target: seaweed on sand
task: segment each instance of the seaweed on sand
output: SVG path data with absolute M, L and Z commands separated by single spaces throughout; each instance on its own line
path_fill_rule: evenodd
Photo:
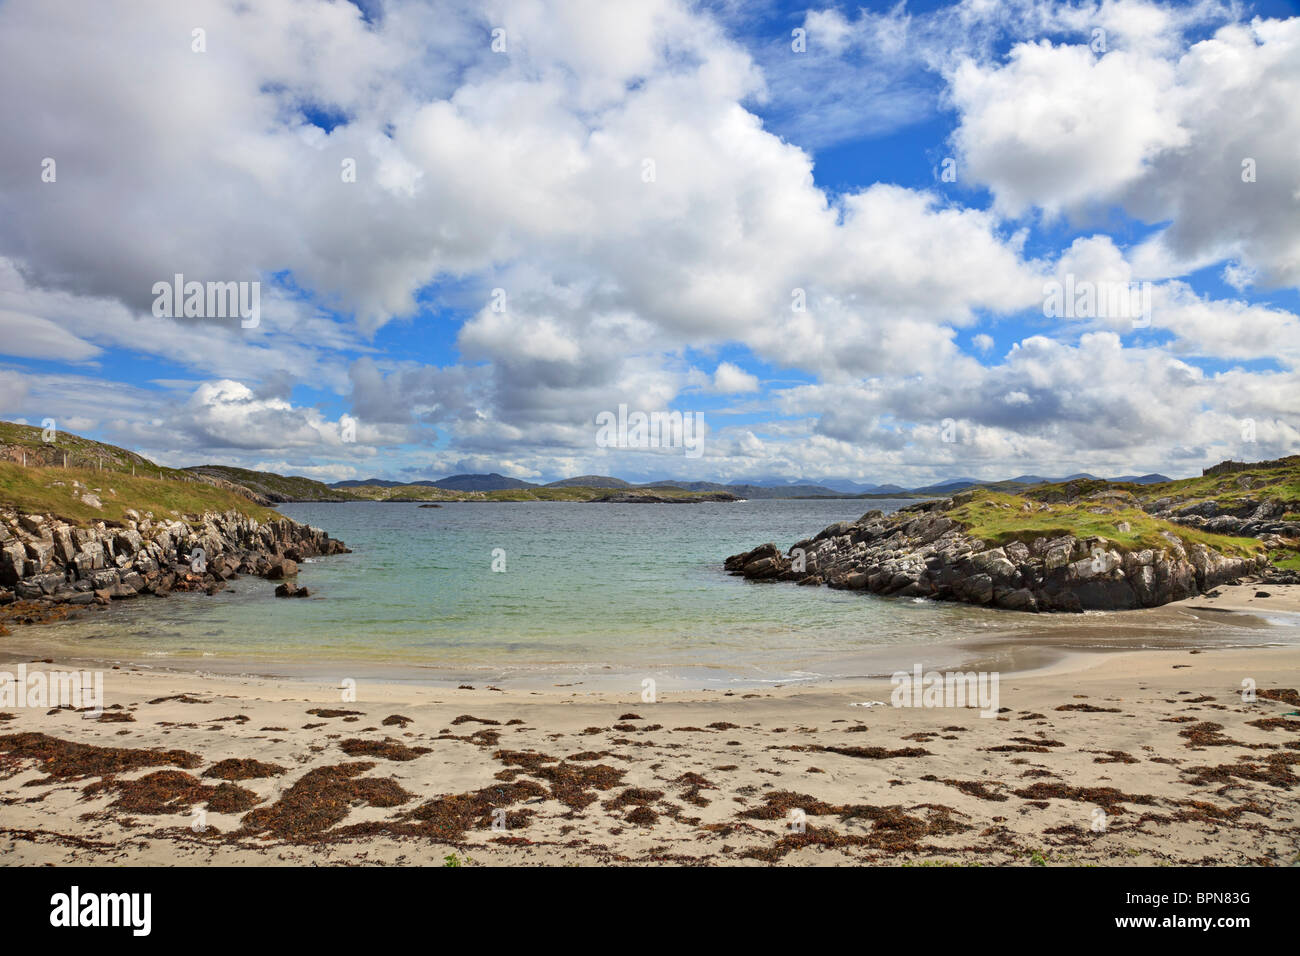
M 29 732 L 0 736 L 0 751 L 18 758 L 37 760 L 45 774 L 58 779 L 70 779 L 91 776 L 104 776 L 148 767 L 169 766 L 192 769 L 204 762 L 198 755 L 182 750 L 169 750 L 105 747 L 68 741 L 41 733 Z
M 870 822 L 870 829 L 864 833 L 842 833 L 825 828 L 806 826 L 803 832 L 787 833 L 772 846 L 751 849 L 743 853 L 743 857 L 776 862 L 793 850 L 814 846 L 836 849 L 863 847 L 895 853 L 922 849 L 920 842 L 923 838 L 966 832 L 971 826 L 954 819 L 955 810 L 941 805 L 923 804 L 909 809 L 923 813 L 908 812 L 898 805 L 885 806 L 859 805 L 833 806 L 805 796 L 785 791 L 768 795 L 768 807 L 778 811 L 781 806 L 795 807 L 813 815 L 839 814 L 841 822 L 864 821 Z
M 250 758 L 229 758 L 218 762 L 203 772 L 202 776 L 218 778 L 230 781 L 271 777 L 280 775 L 286 772 L 286 768 L 272 763 L 264 763 Z
M 242 821 L 246 832 L 269 832 L 275 836 L 288 839 L 304 839 L 316 836 L 343 820 L 354 803 L 384 808 L 399 806 L 414 797 L 393 779 L 361 776 L 376 765 L 371 762 L 355 762 L 314 768 L 305 774 L 284 792 L 274 804 L 254 810 L 244 816 Z
M 1113 787 L 1075 787 L 1060 783 L 1039 782 L 1018 790 L 1013 791 L 1016 796 L 1029 801 L 1042 801 L 1053 798 L 1094 804 L 1103 808 L 1113 814 L 1121 814 L 1125 812 L 1124 803 L 1143 805 L 1156 805 L 1156 798 L 1150 795 L 1128 794 Z
M 503 785 L 492 786 L 468 793 L 443 795 L 430 799 L 403 816 L 409 820 L 419 821 L 418 825 L 411 827 L 394 826 L 393 831 L 448 840 L 458 840 L 471 828 L 483 829 L 491 826 L 495 821 L 494 811 L 507 808 L 526 800 L 545 797 L 548 793 L 541 785 L 528 779 Z M 522 829 L 531 814 L 525 811 L 505 814 L 503 822 L 506 829 Z
M 510 768 L 497 773 L 498 778 L 511 783 L 521 774 L 538 778 L 550 784 L 552 797 L 574 810 L 581 810 L 600 799 L 592 790 L 607 791 L 619 785 L 626 771 L 601 764 L 590 766 L 577 766 L 534 751 L 517 751 L 499 750 L 492 755 Z
M 410 747 L 398 741 L 387 739 L 380 741 L 366 740 L 358 738 L 350 738 L 340 742 L 339 746 L 349 757 L 374 756 L 395 761 L 411 761 L 424 754 L 430 753 L 432 749 L 425 747 Z
M 197 778 L 180 770 L 160 770 L 133 780 L 110 780 L 97 782 L 85 788 L 82 798 L 90 798 L 105 792 L 116 792 L 119 796 L 108 806 L 124 812 L 151 815 L 187 812 L 195 803 L 206 803 L 209 810 L 221 813 L 236 813 L 248 810 L 261 801 L 257 794 L 231 783 L 222 783 L 215 786 L 205 785 Z

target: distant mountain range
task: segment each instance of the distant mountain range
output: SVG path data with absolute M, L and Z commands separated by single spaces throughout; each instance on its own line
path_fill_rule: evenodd
M 537 484 L 493 473 L 485 474 L 459 474 L 433 481 L 424 480 L 406 483 L 382 479 L 353 480 L 334 482 L 327 487 L 338 489 L 348 489 L 366 486 L 388 488 L 411 486 L 433 487 L 451 491 L 495 491 L 537 488 L 566 488 L 581 487 L 607 489 L 676 488 L 693 492 L 725 492 L 748 498 L 837 497 L 860 495 L 884 496 L 893 495 L 948 495 L 976 486 L 1015 488 L 1079 479 L 1102 480 L 1088 473 L 1076 473 L 1060 479 L 1028 474 L 1005 480 L 993 481 L 964 477 L 910 489 L 894 484 L 859 483 L 845 479 L 828 479 L 820 483 L 793 483 L 778 479 L 762 479 L 747 483 L 723 483 L 703 481 L 675 481 L 667 480 L 638 484 L 610 476 L 583 475 L 543 484 Z M 1139 476 L 1121 476 L 1105 480 L 1140 484 L 1151 484 L 1170 481 L 1168 477 L 1155 473 Z

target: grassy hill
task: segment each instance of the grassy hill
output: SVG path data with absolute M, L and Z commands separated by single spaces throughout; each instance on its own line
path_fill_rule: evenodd
M 203 465 L 189 467 L 184 470 L 193 474 L 215 477 L 244 486 L 274 502 L 299 501 L 347 501 L 356 499 L 350 491 L 331 487 L 321 482 L 299 476 L 283 476 L 275 473 L 255 471 L 231 466 Z
M 1166 519 L 1166 515 L 1192 512 L 1200 506 L 1214 505 L 1206 511 L 1235 514 L 1249 513 L 1261 504 L 1276 505 L 1282 524 L 1295 526 L 1279 536 L 1287 543 L 1269 548 L 1270 559 L 1279 567 L 1300 571 L 1300 456 L 1251 466 L 1229 473 L 1147 484 L 1110 482 L 1099 479 L 1084 479 L 1035 487 L 1017 492 L 984 487 L 955 495 L 956 508 L 948 514 L 977 536 L 998 544 L 1056 535 L 1095 536 L 1107 538 L 1124 551 L 1166 546 L 1169 540 L 1163 536 L 1172 533 L 1186 543 L 1199 542 L 1228 555 L 1253 555 L 1267 546 L 1260 539 L 1221 534 Z
M 1113 499 L 1102 504 L 1101 499 L 1083 498 L 1067 502 L 1049 503 L 1030 495 L 1018 495 L 980 489 L 956 496 L 957 506 L 946 515 L 964 526 L 968 532 L 998 547 L 1014 541 L 1029 542 L 1036 538 L 1072 535 L 1080 538 L 1099 537 L 1110 540 L 1121 552 L 1166 548 L 1171 544 L 1165 534 L 1175 535 L 1185 543 L 1200 542 L 1227 555 L 1244 556 L 1256 553 L 1264 546 L 1257 539 L 1226 536 L 1189 527 L 1153 516 L 1128 501 Z
M 217 486 L 181 469 L 168 468 L 127 450 L 59 430 L 47 443 L 39 427 L 0 422 L 0 506 L 13 507 L 25 512 L 53 514 L 77 525 L 99 520 L 122 522 L 127 510 L 150 511 L 157 516 L 178 519 L 208 511 L 237 511 L 262 521 L 279 516 L 233 488 Z
M 585 475 L 565 479 L 547 484 L 545 488 L 568 488 L 572 487 L 589 488 L 600 488 L 608 490 L 624 490 L 632 488 L 632 484 L 624 480 L 608 476 Z
M 495 473 L 485 475 L 467 474 L 453 475 L 434 482 L 423 482 L 439 488 L 452 491 L 488 491 L 507 490 L 538 487 L 535 483 L 507 477 Z
M 197 480 L 180 477 L 133 477 L 127 472 L 110 472 L 86 468 L 26 467 L 8 462 L 0 462 L 0 506 L 14 507 L 23 512 L 52 514 L 74 524 L 82 525 L 99 520 L 121 522 L 128 509 L 179 520 L 208 511 L 221 512 L 233 510 L 262 521 L 279 517 L 273 510 L 256 504 L 244 495 Z M 90 503 L 83 500 L 86 495 L 93 496 Z M 96 498 L 101 507 L 93 506 Z
M 184 478 L 183 470 L 163 467 L 138 454 L 119 447 L 99 442 L 60 430 L 54 431 L 50 441 L 45 441 L 43 430 L 39 427 L 0 421 L 0 459 L 35 467 L 68 467 L 99 471 L 106 473 L 173 478 Z

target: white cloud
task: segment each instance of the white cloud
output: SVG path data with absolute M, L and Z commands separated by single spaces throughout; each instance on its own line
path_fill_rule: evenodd
M 809 11 L 810 55 L 746 49 L 712 15 L 687 3 L 389 2 L 371 24 L 351 4 L 305 0 L 150 2 L 120 6 L 14 0 L 0 6 L 0 81 L 11 94 L 0 127 L 0 350 L 19 359 L 90 363 L 140 355 L 158 382 L 118 383 L 84 374 L 0 373 L 0 400 L 16 414 L 85 420 L 176 463 L 202 456 L 326 475 L 393 469 L 505 470 L 512 474 L 663 469 L 685 476 L 843 474 L 875 479 L 1018 467 L 1026 459 L 1129 470 L 1144 462 L 1190 462 L 1230 448 L 1236 418 L 1256 417 L 1268 448 L 1284 449 L 1295 414 L 1296 316 L 1280 307 L 1214 299 L 1184 284 L 1190 270 L 1217 263 L 1237 290 L 1300 283 L 1299 19 L 1222 26 L 1236 15 L 1209 1 L 1173 9 L 1135 0 L 1069 4 L 967 0 L 929 13 Z M 952 191 L 880 183 L 838 194 L 818 188 L 807 147 L 933 117 L 937 102 L 954 110 L 961 185 Z M 695 391 L 744 396 L 744 412 L 774 416 L 761 427 L 721 427 L 698 462 L 595 449 L 593 417 L 622 403 L 647 410 L 675 407 Z M 1157 281 L 1150 335 L 1102 321 L 1045 324 L 992 366 L 990 324 L 1041 307 L 1044 280 L 1069 273 L 1096 281 Z M 153 318 L 151 285 L 178 272 L 193 278 L 263 280 L 263 325 L 257 330 Z M 1162 229 L 1134 247 L 1098 231 L 1057 250 L 1028 242 L 1043 213 L 1102 223 L 1115 207 Z M 361 424 L 357 443 L 342 443 L 335 412 L 293 400 L 298 384 L 348 403 Z M 1284 370 L 1204 374 L 1199 358 L 1272 359 Z M 747 354 L 809 386 L 720 361 L 710 376 L 695 356 Z M 439 307 L 467 320 L 419 317 L 417 329 L 379 330 L 412 314 L 434 283 Z M 405 335 L 433 338 L 460 353 L 426 365 L 399 345 Z M 977 209 L 954 200 L 974 184 L 989 185 L 994 206 Z M 938 441 L 945 417 L 962 424 L 962 443 Z M 1094 25 L 1107 30 L 1107 53 L 1086 48 Z M 189 50 L 195 23 L 207 29 L 208 53 Z M 39 158 L 57 159 L 58 181 L 41 182 Z M 506 29 L 507 54 L 489 49 L 491 27 Z M 306 119 L 323 111 L 341 121 L 328 133 Z M 1241 182 L 1241 158 L 1257 160 L 1257 182 Z M 1222 28 L 1191 45 L 1188 26 Z M 808 102 L 803 127 L 781 111 Z M 356 160 L 357 182 L 339 177 L 345 159 Z
M 715 371 L 713 379 L 713 387 L 717 392 L 730 394 L 752 392 L 759 390 L 759 381 L 757 377 L 728 362 L 724 362 L 719 364 Z
M 951 71 L 952 100 L 960 115 L 954 137 L 969 177 L 993 190 L 998 207 L 1016 216 L 1032 209 L 1083 216 L 1097 213 L 1113 203 L 1149 223 L 1169 222 L 1134 259 L 1146 277 L 1177 276 L 1228 259 L 1266 285 L 1300 287 L 1300 166 L 1293 160 L 1300 133 L 1300 18 L 1228 24 L 1200 42 L 1171 44 L 1169 29 L 1147 24 L 1161 42 L 1123 44 L 1098 57 L 1086 45 L 1031 42 L 1015 45 L 1005 63 L 965 60 Z M 1160 18 L 1143 4 L 1129 4 L 1129 24 L 1140 22 L 1139 9 L 1154 23 Z
M 101 350 L 94 345 L 81 339 L 45 318 L 0 308 L 0 353 L 24 358 L 53 359 L 69 362 L 80 362 L 91 359 L 100 354 Z

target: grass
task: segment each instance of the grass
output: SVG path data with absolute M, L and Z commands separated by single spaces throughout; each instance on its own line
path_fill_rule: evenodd
M 1153 517 L 1135 506 L 1112 501 L 1084 500 L 1068 503 L 1046 503 L 1025 496 L 979 490 L 958 497 L 959 504 L 946 514 L 962 525 L 970 535 L 999 547 L 1017 541 L 1027 543 L 1037 538 L 1070 535 L 1080 538 L 1104 537 L 1123 553 L 1151 548 L 1167 548 L 1170 542 L 1161 533 L 1173 534 L 1186 544 L 1199 542 L 1224 554 L 1246 556 L 1256 554 L 1262 546 L 1257 540 L 1216 534 L 1176 524 Z M 1106 513 L 1098 514 L 1088 510 L 1105 506 Z M 1126 521 L 1130 529 L 1122 532 L 1118 526 Z
M 0 505 L 14 507 L 23 512 L 52 514 L 71 523 L 83 526 L 97 520 L 123 522 L 126 510 L 151 511 L 156 518 L 181 519 L 186 515 L 234 510 L 262 522 L 280 517 L 277 512 L 256 505 L 244 496 L 194 480 L 143 477 L 85 468 L 28 467 L 0 461 Z M 81 494 L 95 494 L 103 504 L 102 510 L 81 502 Z M 80 481 L 85 489 L 74 489 L 73 481 Z
M 146 458 L 122 448 L 102 443 L 66 432 L 56 430 L 47 442 L 42 428 L 0 421 L 0 444 L 22 449 L 27 453 L 29 466 L 37 466 L 41 464 L 61 466 L 66 453 L 68 465 L 111 474 L 145 474 L 176 478 L 184 477 L 184 471 L 160 466 Z
M 1266 468 L 1254 468 L 1228 474 L 1199 477 L 1143 486 L 1122 486 L 1139 493 L 1143 498 L 1152 500 L 1163 497 L 1176 497 L 1189 503 L 1211 500 L 1227 502 L 1264 497 L 1300 504 L 1300 465 L 1290 463 Z M 1243 487 L 1247 483 L 1256 487 Z
M 277 494 L 287 498 L 304 499 L 354 500 L 354 496 L 345 489 L 336 489 L 316 480 L 300 476 L 284 476 L 273 473 L 256 471 L 230 466 L 203 465 L 184 469 L 190 472 L 218 477 L 244 486 L 261 494 Z
M 1300 572 L 1300 552 L 1292 551 L 1282 550 L 1270 553 L 1270 559 L 1274 566 L 1281 569 Z

